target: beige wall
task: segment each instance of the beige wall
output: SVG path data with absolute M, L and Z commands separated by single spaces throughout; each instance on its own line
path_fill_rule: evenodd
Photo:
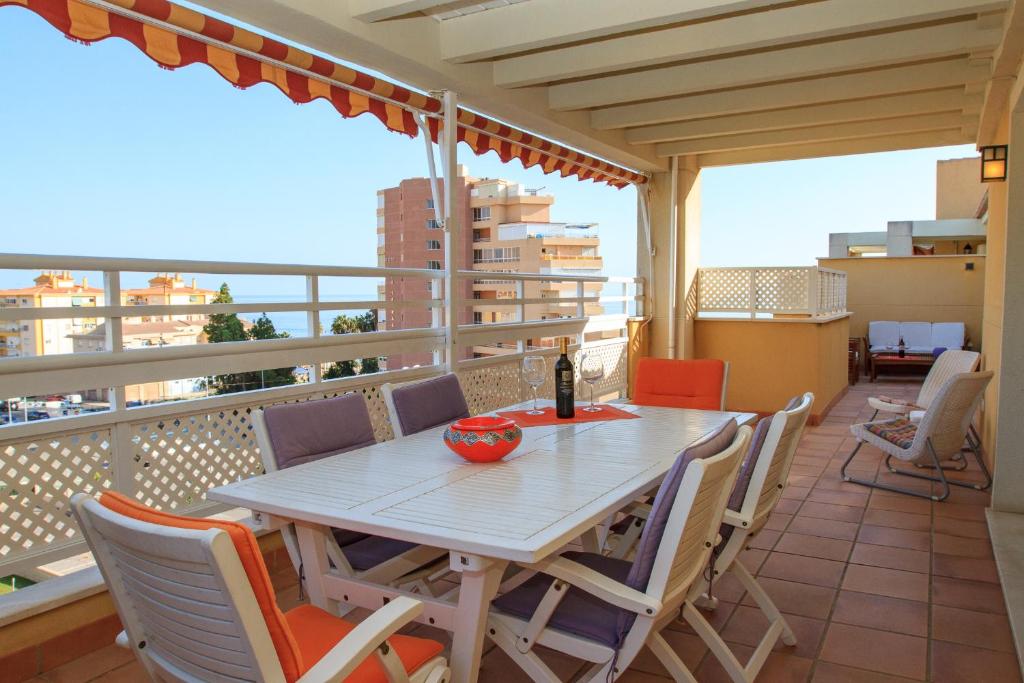
M 842 318 L 823 323 L 805 322 L 754 321 L 739 319 L 695 320 L 695 358 L 718 358 L 730 362 L 728 390 L 726 401 L 727 409 L 768 414 L 780 410 L 790 398 L 810 390 L 816 395 L 812 416 L 816 421 L 821 419 L 828 409 L 847 389 L 847 339 L 849 335 L 849 318 Z
M 847 308 L 851 313 L 850 336 L 861 337 L 867 336 L 868 321 L 879 320 L 940 322 L 964 322 L 974 348 L 979 350 L 983 337 L 982 317 L 986 276 L 986 256 L 940 256 L 818 259 L 820 266 L 847 272 Z M 974 271 L 965 270 L 966 263 L 974 263 Z
M 980 163 L 978 157 L 944 160 L 938 161 L 936 174 L 936 219 L 975 218 L 986 188 L 980 181 Z

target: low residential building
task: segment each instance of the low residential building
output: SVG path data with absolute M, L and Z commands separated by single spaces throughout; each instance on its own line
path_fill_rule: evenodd
M 102 289 L 90 286 L 86 278 L 77 283 L 70 271 L 46 272 L 36 277 L 32 287 L 0 290 L 0 309 L 27 308 L 82 307 L 82 317 L 70 318 L 34 320 L 0 320 L 0 356 L 15 357 L 73 353 L 72 335 L 88 333 L 97 327 L 97 319 L 86 310 L 104 304 L 104 294 Z

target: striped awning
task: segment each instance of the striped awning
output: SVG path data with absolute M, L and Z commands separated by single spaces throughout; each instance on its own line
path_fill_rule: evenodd
M 129 41 L 161 66 L 172 69 L 197 63 L 206 64 L 235 86 L 244 89 L 258 83 L 271 83 L 297 104 L 323 98 L 331 102 L 341 116 L 351 118 L 369 112 L 391 130 L 414 137 L 419 133 L 416 114 L 426 115 L 435 143 L 440 129 L 441 101 L 165 0 L 0 0 L 0 7 L 7 5 L 21 6 L 35 12 L 68 37 L 87 44 L 115 36 Z M 619 187 L 648 180 L 642 175 L 460 108 L 458 137 L 480 155 L 494 150 L 504 162 L 517 158 L 527 167 L 541 165 L 545 173 L 559 172 L 564 178 L 573 175 Z

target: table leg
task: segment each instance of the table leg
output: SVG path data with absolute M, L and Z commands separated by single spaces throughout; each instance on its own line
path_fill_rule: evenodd
M 487 616 L 491 602 L 496 595 L 507 561 L 496 560 L 453 552 L 451 556 L 451 568 L 461 573 L 461 587 L 455 615 L 453 639 L 450 661 L 453 683 L 475 683 L 478 677 L 485 633 Z
M 330 530 L 325 526 L 296 521 L 295 528 L 297 533 L 302 572 L 300 581 L 304 579 L 305 587 L 309 595 L 311 604 L 325 610 L 334 615 L 339 615 L 339 605 L 337 601 L 327 597 L 324 585 L 323 578 L 331 569 L 326 550 L 327 535 Z

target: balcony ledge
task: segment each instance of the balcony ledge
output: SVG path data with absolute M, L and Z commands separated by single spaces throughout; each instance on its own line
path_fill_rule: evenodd
M 799 316 L 795 313 L 793 317 L 769 318 L 753 318 L 745 315 L 744 317 L 719 317 L 705 313 L 698 313 L 694 319 L 700 321 L 758 323 L 787 323 L 810 324 L 821 324 L 843 319 L 848 318 L 852 315 L 850 312 L 843 312 L 820 316 Z

